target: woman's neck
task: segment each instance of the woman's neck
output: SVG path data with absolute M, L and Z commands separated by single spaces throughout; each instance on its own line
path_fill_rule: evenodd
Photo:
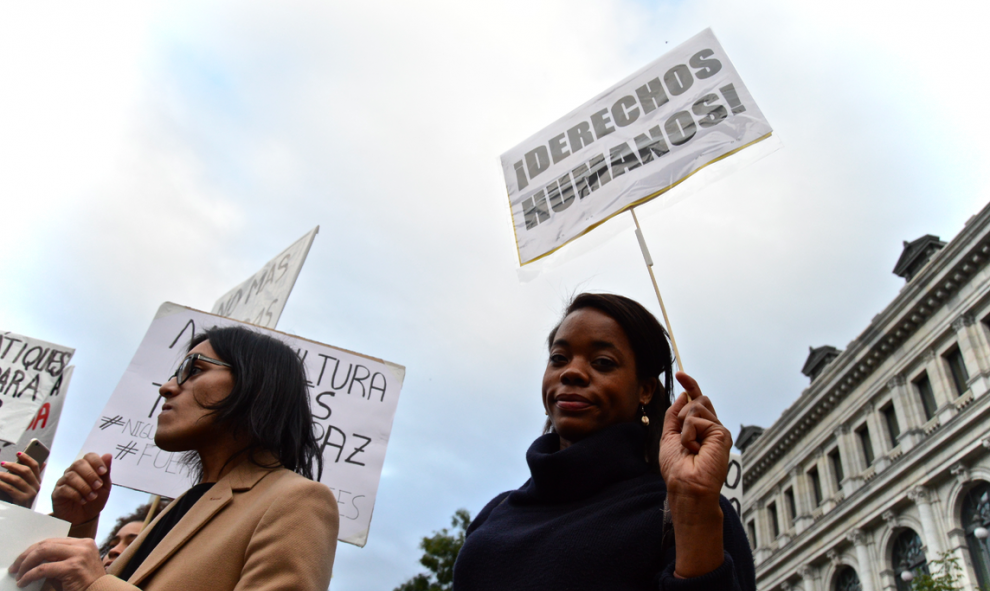
M 200 459 L 202 474 L 200 483 L 214 483 L 231 471 L 248 457 L 249 443 L 232 438 L 217 445 L 197 450 Z

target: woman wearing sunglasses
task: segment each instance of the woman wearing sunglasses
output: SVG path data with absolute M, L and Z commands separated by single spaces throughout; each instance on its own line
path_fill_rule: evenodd
M 54 515 L 71 523 L 70 538 L 46 540 L 27 549 L 9 569 L 21 585 L 46 577 L 60 582 L 64 591 L 145 590 L 303 589 L 324 591 L 329 585 L 338 529 L 338 510 L 331 490 L 313 479 L 322 469 L 322 459 L 312 429 L 305 370 L 294 351 L 274 338 L 240 327 L 214 328 L 192 340 L 188 354 L 159 392 L 164 399 L 155 436 L 156 445 L 167 452 L 184 452 L 199 483 L 178 498 L 139 535 L 105 573 L 94 541 L 99 517 L 110 493 L 111 455 L 90 453 L 73 464 L 60 479 L 52 495 Z

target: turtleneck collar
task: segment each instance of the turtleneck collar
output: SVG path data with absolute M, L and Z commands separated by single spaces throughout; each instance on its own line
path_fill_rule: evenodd
M 559 436 L 552 432 L 536 439 L 525 455 L 531 471 L 531 481 L 516 493 L 516 501 L 569 502 L 589 497 L 617 482 L 637 477 L 650 471 L 643 454 L 647 430 L 637 423 L 625 423 L 605 428 L 561 450 Z

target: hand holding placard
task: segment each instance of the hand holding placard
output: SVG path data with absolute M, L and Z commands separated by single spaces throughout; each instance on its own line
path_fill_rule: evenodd
M 55 579 L 60 583 L 59 587 L 64 591 L 85 591 L 98 579 L 106 575 L 95 541 L 90 538 L 51 538 L 33 544 L 19 556 L 9 568 L 8 573 L 16 578 L 18 586 L 41 582 L 47 578 Z
M 15 577 L 9 573 L 8 568 L 22 552 L 33 544 L 49 538 L 65 536 L 69 529 L 69 524 L 58 519 L 32 511 L 28 509 L 7 503 L 0 503 L 0 529 L 4 536 L 4 543 L 0 545 L 0 591 L 37 591 L 43 584 L 39 581 L 24 588 L 18 588 Z

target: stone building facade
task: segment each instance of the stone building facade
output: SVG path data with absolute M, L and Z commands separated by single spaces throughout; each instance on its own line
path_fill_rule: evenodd
M 804 369 L 812 383 L 769 429 L 750 439 L 742 454 L 744 493 L 741 515 L 754 549 L 758 589 L 768 591 L 889 591 L 910 589 L 900 575 L 905 570 L 921 574 L 941 552 L 950 552 L 962 565 L 966 589 L 990 588 L 990 555 L 986 542 L 972 534 L 977 527 L 990 527 L 990 265 L 990 209 L 989 205 L 968 221 L 960 233 L 947 244 L 930 235 L 907 244 L 894 272 L 907 280 L 897 297 L 842 351 L 829 346 L 812 350 Z

